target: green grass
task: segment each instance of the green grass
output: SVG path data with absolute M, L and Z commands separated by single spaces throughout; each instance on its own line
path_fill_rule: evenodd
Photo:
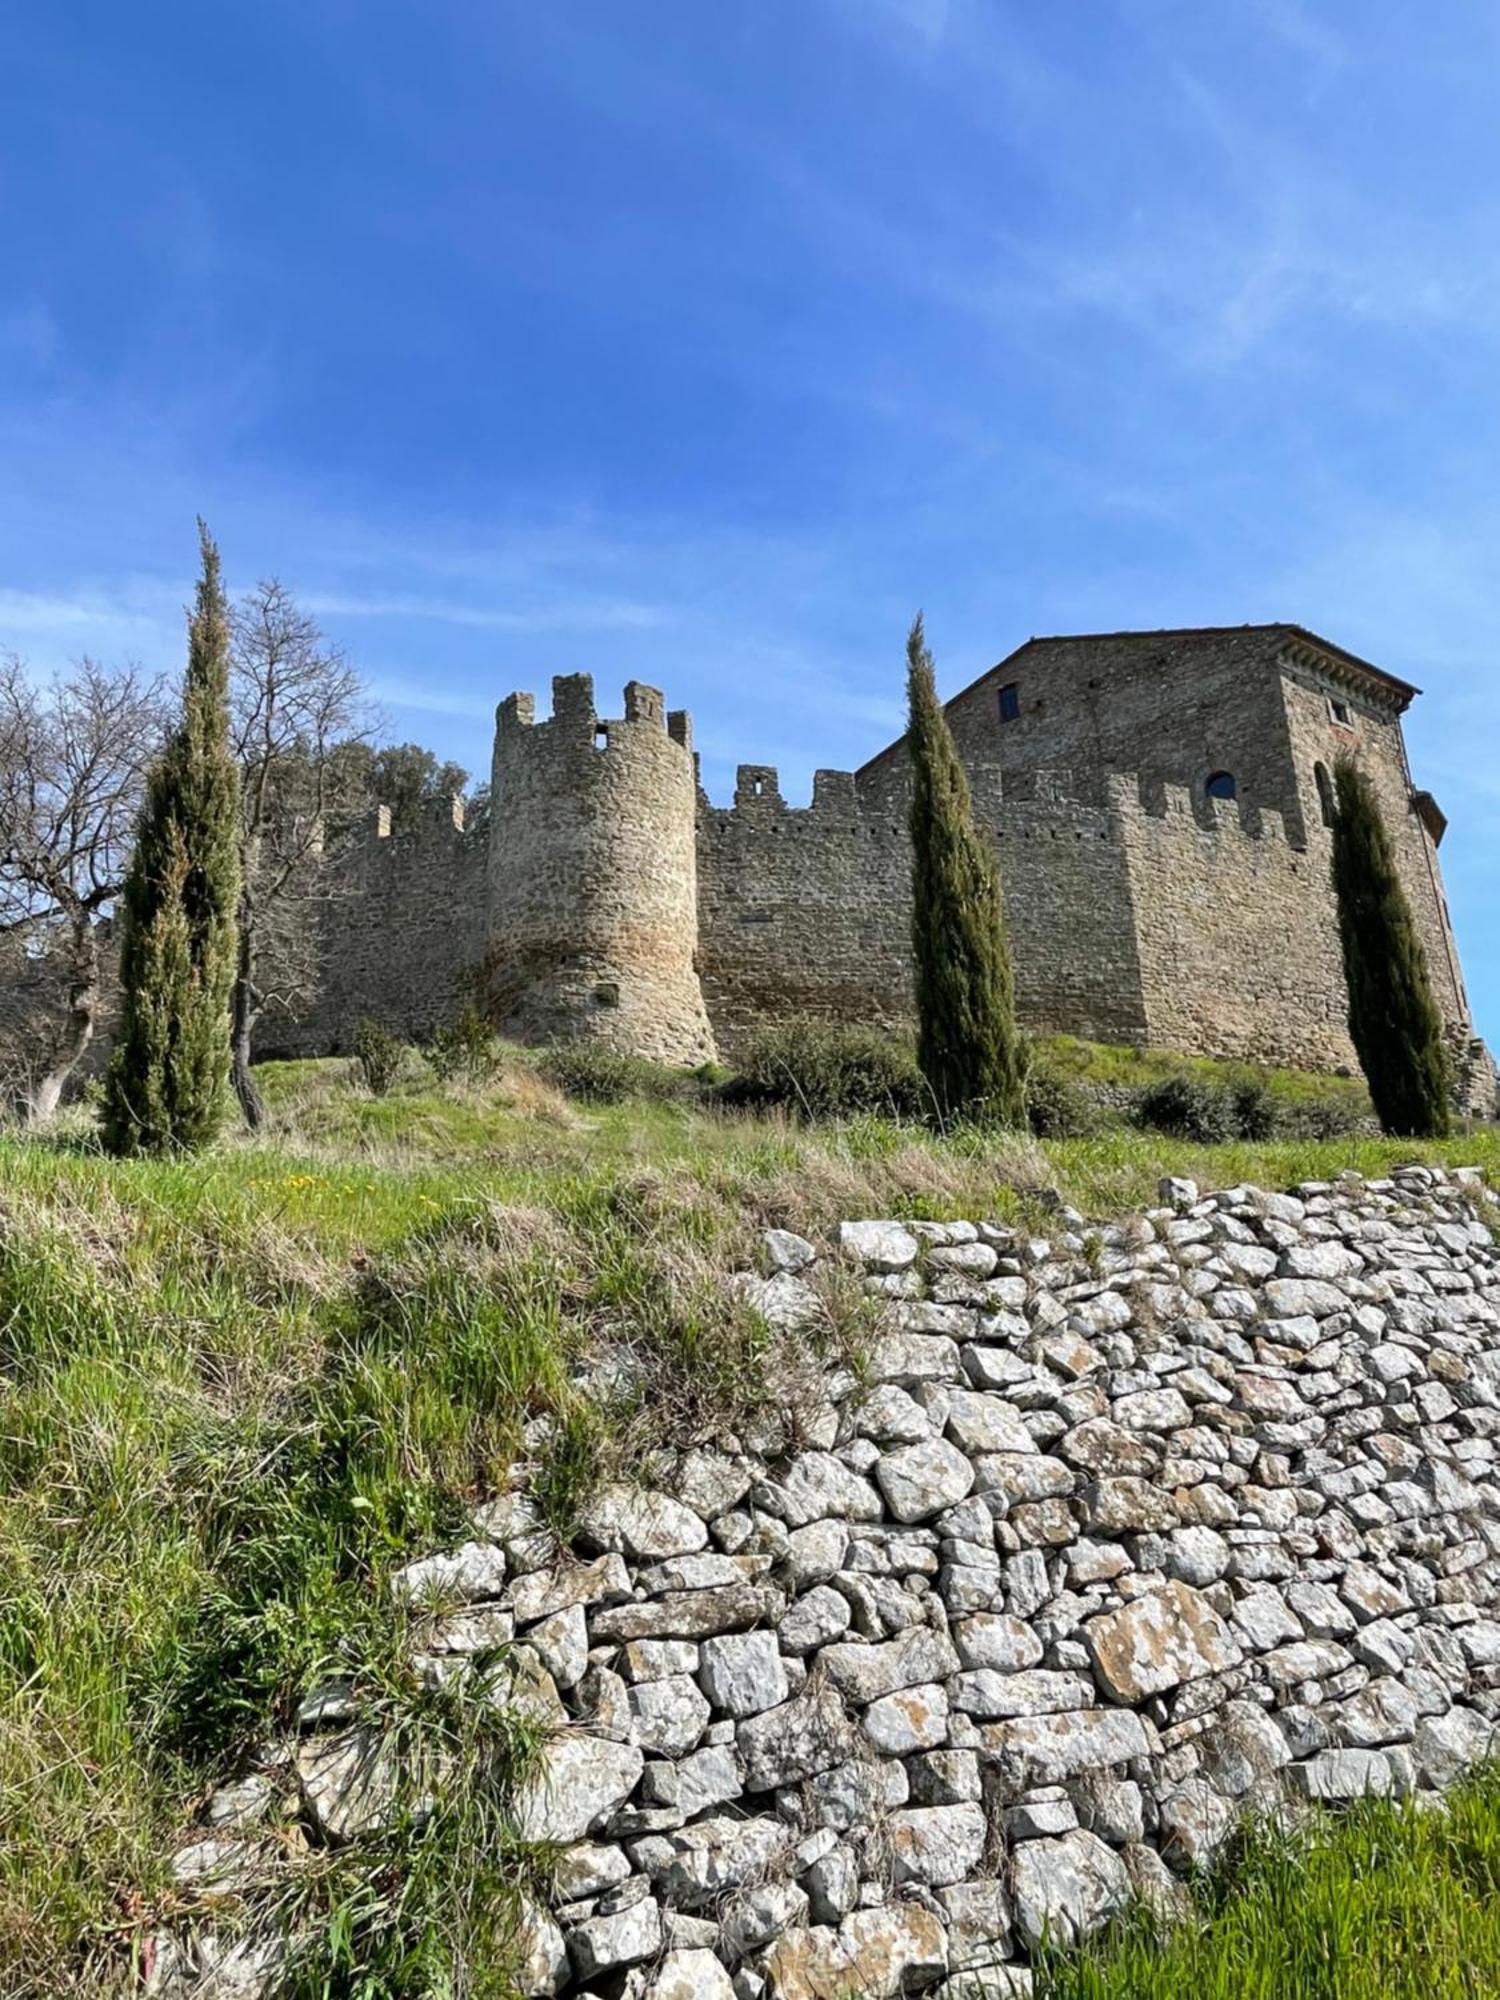
M 384 1099 L 358 1090 L 343 1063 L 273 1065 L 262 1072 L 272 1113 L 265 1134 L 192 1162 L 109 1162 L 90 1147 L 81 1116 L 54 1139 L 0 1138 L 0 1992 L 9 2000 L 124 1990 L 139 1942 L 180 1906 L 165 1859 L 199 1803 L 330 1669 L 352 1674 L 372 1704 L 452 1743 L 469 1725 L 407 1686 L 382 1580 L 403 1559 L 461 1536 L 469 1507 L 498 1488 L 526 1443 L 549 1514 L 565 1530 L 588 1482 L 658 1446 L 700 1440 L 764 1403 L 793 1399 L 807 1363 L 726 1303 L 715 1278 L 750 1257 L 764 1225 L 819 1230 L 848 1215 L 1031 1216 L 1035 1191 L 1053 1185 L 1093 1215 L 1152 1199 L 1161 1172 L 1277 1184 L 1424 1156 L 1500 1168 L 1494 1134 L 1434 1146 L 1346 1141 L 1201 1149 L 1126 1130 L 1055 1144 L 966 1133 L 947 1140 L 872 1119 L 824 1129 L 718 1113 L 690 1096 L 571 1105 L 517 1060 L 491 1090 L 440 1093 L 416 1068 Z M 302 1878 L 327 1949 L 302 1990 L 340 1993 L 339 1953 L 370 1968 L 370 1996 L 429 1991 L 437 1954 L 463 1944 L 432 1912 L 464 1900 L 499 1909 L 493 1881 L 467 1874 L 512 1752 L 462 1758 L 475 1780 L 453 1812 L 382 1858 L 374 1878 L 322 1863 Z M 608 1350 L 632 1356 L 635 1388 L 602 1407 L 577 1387 L 578 1370 Z M 833 1287 L 826 1343 L 858 1342 L 861 1306 Z
M 1292 1105 L 1329 1097 L 1346 1102 L 1357 1115 L 1368 1115 L 1372 1107 L 1362 1079 L 1290 1068 L 1231 1062 L 1117 1044 L 1095 1043 L 1071 1036 L 1039 1037 L 1035 1047 L 1050 1067 L 1081 1082 L 1107 1086 L 1123 1091 L 1137 1091 L 1179 1073 L 1211 1080 L 1260 1080 L 1274 1096 Z
M 1248 1835 L 1238 1856 L 1201 1887 L 1194 1918 L 1166 1935 L 1142 1915 L 1078 1952 L 1061 1956 L 1037 1976 L 1036 2000 L 1486 2000 L 1500 1991 L 1500 1770 L 1490 1767 L 1456 1790 L 1443 1810 L 1370 1800 L 1336 1821 L 1319 1820 L 1303 1835 L 1262 1829 Z

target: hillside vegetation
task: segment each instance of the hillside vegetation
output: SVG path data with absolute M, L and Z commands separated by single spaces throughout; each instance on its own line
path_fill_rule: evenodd
M 1045 1228 L 1050 1190 L 1095 1216 L 1151 1199 L 1162 1172 L 1274 1185 L 1418 1157 L 1500 1168 L 1493 1133 L 1427 1146 L 1343 1137 L 1197 1146 L 1117 1123 L 1082 1139 L 931 1134 L 872 1116 L 820 1126 L 721 1110 L 699 1082 L 646 1075 L 609 1103 L 577 1079 L 570 1099 L 533 1059 L 512 1055 L 483 1087 L 441 1087 L 415 1056 L 386 1096 L 370 1096 L 343 1062 L 266 1067 L 267 1128 L 196 1162 L 107 1161 L 94 1149 L 85 1108 L 54 1138 L 0 1140 L 0 1994 L 18 1997 L 130 1990 L 146 1939 L 181 1901 L 165 1863 L 175 1834 L 205 1795 L 329 1673 L 354 1677 L 403 1703 L 400 1634 L 374 1582 L 449 1535 L 523 1454 L 548 1514 L 565 1529 L 588 1483 L 660 1446 L 705 1435 L 794 1390 L 799 1357 L 724 1295 L 714 1276 L 748 1259 L 757 1230 L 781 1223 L 810 1233 L 853 1215 L 1026 1217 Z M 461 1834 L 447 1827 L 419 1894 L 362 1905 L 334 1870 L 311 1876 L 330 1934 L 325 1993 L 345 1992 L 355 1953 L 375 1995 L 441 1991 L 414 1941 L 439 1906 L 451 1932 Z M 633 1384 L 610 1409 L 577 1394 L 572 1377 L 587 1355 L 628 1348 Z M 863 1306 L 854 1294 L 834 1314 L 835 1336 L 857 1351 Z M 1058 1993 L 1148 1991 L 1147 1987 L 1058 1985 Z

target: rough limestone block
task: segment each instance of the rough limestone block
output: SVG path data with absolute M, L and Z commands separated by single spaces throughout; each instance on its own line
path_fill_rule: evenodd
M 1157 1591 L 1084 1623 L 1083 1633 L 1099 1684 L 1106 1694 L 1121 1703 L 1134 1704 L 1204 1675 L 1226 1671 L 1240 1663 L 1241 1649 L 1223 1620 L 1202 1593 L 1175 1579 Z

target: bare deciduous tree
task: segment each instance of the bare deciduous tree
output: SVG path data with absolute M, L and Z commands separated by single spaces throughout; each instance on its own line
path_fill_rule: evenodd
M 238 966 L 231 1011 L 233 1085 L 247 1122 L 253 1129 L 261 1123 L 264 1107 L 250 1068 L 254 1028 L 269 1006 L 291 1007 L 311 983 L 309 904 L 337 874 L 327 866 L 327 847 L 364 797 L 352 761 L 337 754 L 341 747 L 363 741 L 372 726 L 356 672 L 277 579 L 261 581 L 237 606 L 233 620 L 230 700 L 232 745 L 242 773 L 242 891 Z
M 128 865 L 147 771 L 161 744 L 168 714 L 163 685 L 132 668 L 110 670 L 87 658 L 46 686 L 35 684 L 15 654 L 0 655 L 0 935 L 8 934 L 28 949 L 62 949 L 65 974 L 65 1018 L 47 1026 L 12 1090 L 14 1108 L 30 1123 L 44 1123 L 56 1109 L 69 1077 L 83 1058 L 97 1029 L 101 990 L 99 928 L 118 897 Z

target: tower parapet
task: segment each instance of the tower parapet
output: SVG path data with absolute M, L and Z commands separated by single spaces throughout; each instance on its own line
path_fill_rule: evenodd
M 532 696 L 514 693 L 499 705 L 493 761 L 488 910 L 488 963 L 494 1009 L 501 1031 L 530 1042 L 583 1037 L 666 1062 L 693 1065 L 712 1058 L 715 1047 L 696 968 L 698 913 L 695 830 L 697 797 L 689 718 L 679 710 L 668 716 L 661 692 L 636 681 L 626 685 L 623 718 L 599 718 L 590 675 L 554 678 L 552 719 L 537 723 Z

